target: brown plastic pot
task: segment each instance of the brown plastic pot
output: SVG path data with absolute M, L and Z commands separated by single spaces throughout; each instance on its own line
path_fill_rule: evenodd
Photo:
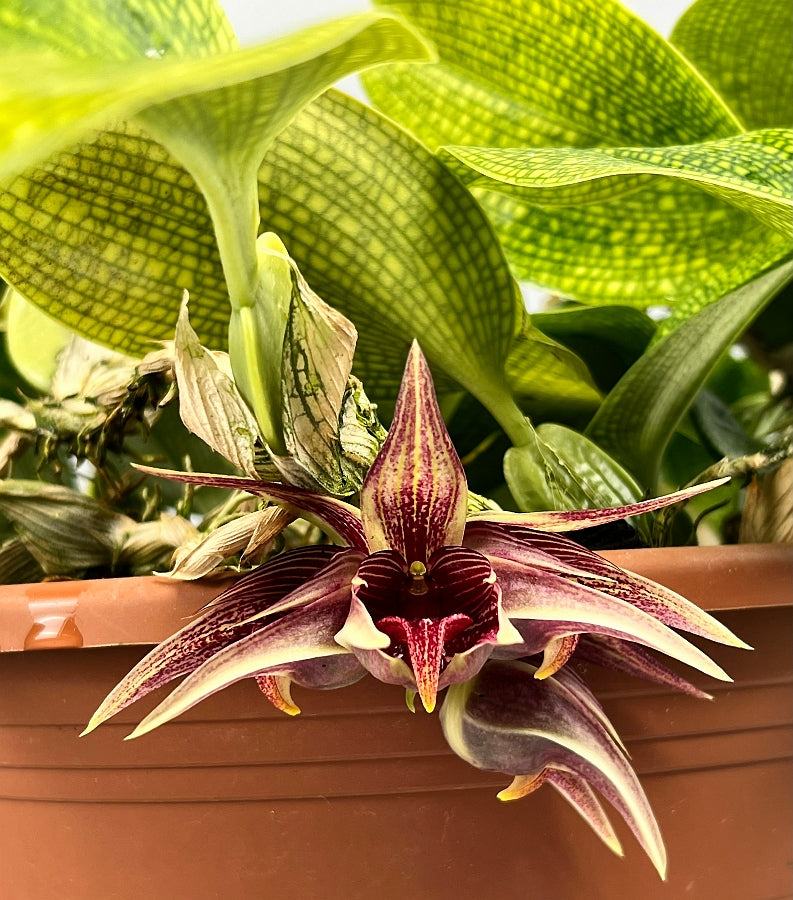
M 791 894 L 791 548 L 777 545 L 625 551 L 606 554 L 622 565 L 666 583 L 717 614 L 757 649 L 753 653 L 711 645 L 712 654 L 736 679 L 732 686 L 693 679 L 716 695 L 712 704 L 594 669 L 589 679 L 629 749 L 664 833 L 670 857 L 669 880 L 662 884 L 635 841 L 614 815 L 627 857 L 614 858 L 558 794 L 547 789 L 508 805 L 494 798 L 507 777 L 475 771 L 452 755 L 442 739 L 437 717 L 406 711 L 402 691 L 368 679 L 338 692 L 295 692 L 304 714 L 293 720 L 271 709 L 250 678 L 222 692 L 151 735 L 133 742 L 121 741 L 156 699 L 145 700 L 82 740 L 77 735 L 108 689 L 139 659 L 145 648 L 123 645 L 155 642 L 178 628 L 217 588 L 144 579 L 4 587 L 0 604 L 0 649 L 0 665 L 0 897 L 10 900 L 178 900 L 272 898 L 276 900 L 616 900 L 778 900 Z M 83 649 L 44 649 L 59 644 Z

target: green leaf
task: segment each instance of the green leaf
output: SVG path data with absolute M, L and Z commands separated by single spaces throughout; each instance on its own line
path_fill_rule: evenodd
M 114 511 L 95 500 L 67 487 L 35 481 L 7 479 L 0 482 L 0 512 L 10 520 L 33 557 L 47 574 L 78 573 L 96 567 L 112 567 L 121 548 L 125 532 L 136 524 L 128 517 Z
M 446 144 L 467 144 L 485 147 L 549 146 L 662 146 L 725 137 L 740 130 L 733 115 L 708 84 L 657 33 L 614 0 L 483 0 L 475 3 L 464 0 L 391 0 L 380 5 L 404 15 L 435 43 L 440 62 L 424 67 L 389 66 L 363 76 L 366 89 L 379 108 L 411 129 L 431 148 Z
M 526 315 L 523 328 L 514 343 L 506 364 L 507 379 L 511 389 L 522 409 L 534 418 L 552 416 L 556 418 L 563 416 L 571 417 L 592 415 L 600 403 L 601 397 L 583 361 L 571 351 L 542 333 Z
M 793 234 L 793 196 L 790 189 L 793 178 L 793 133 L 788 129 L 770 129 L 708 142 L 684 146 L 605 149 L 510 149 L 463 147 L 443 147 L 439 155 L 459 178 L 472 187 L 483 187 L 503 192 L 533 205 L 548 206 L 584 205 L 591 202 L 606 203 L 648 182 L 647 176 L 681 179 L 704 190 L 753 215 L 762 223 L 790 238 Z
M 393 17 L 369 12 L 305 30 L 302 34 L 240 50 L 220 6 L 210 0 L 193 0 L 170 8 L 143 0 L 97 4 L 86 0 L 24 2 L 13 0 L 0 21 L 0 37 L 6 49 L 0 71 L 3 98 L 0 107 L 0 179 L 20 172 L 110 121 L 139 115 L 147 127 L 165 137 L 178 156 L 211 158 L 210 165 L 228 153 L 257 167 L 266 146 L 300 107 L 346 73 L 389 59 L 427 59 L 426 43 Z
M 6 344 L 9 358 L 18 373 L 39 391 L 45 393 L 49 391 L 57 365 L 58 356 L 71 339 L 72 333 L 58 322 L 27 301 L 17 291 L 9 290 L 4 300 L 6 311 Z
M 386 5 L 407 15 L 438 45 L 440 63 L 410 70 L 397 64 L 368 74 L 364 81 L 375 103 L 433 147 L 454 146 L 454 154 L 497 155 L 496 172 L 512 152 L 543 161 L 545 180 L 507 194 L 490 178 L 487 189 L 472 188 L 494 223 L 517 276 L 587 303 L 679 304 L 682 319 L 790 253 L 790 241 L 754 218 L 758 210 L 775 225 L 789 227 L 790 216 L 779 210 L 778 196 L 768 204 L 744 166 L 744 156 L 769 161 L 749 138 L 739 138 L 741 125 L 707 82 L 670 45 L 617 3 L 588 0 L 453 2 L 395 2 Z M 707 144 L 733 138 L 728 155 L 709 162 Z M 618 151 L 594 151 L 596 147 L 623 147 Z
M 370 109 L 336 92 L 328 92 L 301 112 L 275 142 L 258 176 L 263 225 L 277 232 L 317 293 L 351 319 L 359 330 L 356 371 L 386 414 L 396 395 L 411 338 L 418 337 L 429 360 L 491 407 L 504 404 L 503 367 L 522 316 L 522 304 L 497 239 L 472 195 L 418 142 Z M 172 335 L 184 288 L 191 293 L 191 322 L 204 345 L 225 348 L 229 313 L 228 298 L 206 206 L 192 179 L 162 147 L 132 128 L 105 133 L 16 180 L 0 198 L 0 265 L 30 300 L 83 334 L 136 355 Z
M 600 390 L 609 390 L 639 357 L 652 339 L 656 326 L 649 316 L 631 307 L 621 306 L 587 307 L 579 306 L 567 306 L 532 315 L 532 324 L 543 333 L 575 352 L 585 363 Z
M 674 28 L 670 40 L 697 68 L 709 81 L 749 129 L 790 125 L 793 118 L 793 19 L 790 3 L 785 0 L 698 0 L 685 11 Z
M 618 507 L 635 502 L 642 496 L 642 490 L 629 473 L 593 441 L 573 430 L 560 425 L 545 423 L 536 429 L 534 442 L 522 446 L 510 448 L 504 456 L 504 471 L 508 486 L 520 509 L 528 512 L 538 510 L 563 510 Z
M 702 310 L 654 345 L 629 371 L 605 399 L 588 428 L 587 434 L 647 484 L 654 485 L 665 449 L 678 424 L 721 356 L 745 329 L 757 314 L 793 276 L 793 264 L 787 262 L 736 290 Z
M 651 305 L 671 305 L 679 321 L 751 278 L 790 252 L 790 242 L 751 216 L 681 180 L 658 178 L 649 186 L 611 202 L 556 208 L 534 206 L 497 192 L 473 191 L 485 206 L 501 238 L 504 249 L 517 275 L 577 300 L 594 304 L 629 304 L 643 309 Z

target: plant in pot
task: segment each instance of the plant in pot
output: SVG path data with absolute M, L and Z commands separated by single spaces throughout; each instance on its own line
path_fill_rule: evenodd
M 790 163 L 777 132 L 750 139 L 695 69 L 655 36 L 619 81 L 624 92 L 606 91 L 603 40 L 589 4 L 578 3 L 566 24 L 568 40 L 591 45 L 601 78 L 587 78 L 598 94 L 581 103 L 580 85 L 563 92 L 582 130 L 575 138 L 555 107 L 557 150 L 485 151 L 528 143 L 521 136 L 418 136 L 431 146 L 454 144 L 435 155 L 385 118 L 331 91 L 306 104 L 342 73 L 372 63 L 430 55 L 427 44 L 399 18 L 374 14 L 326 26 L 267 48 L 237 51 L 217 9 L 197 3 L 192 17 L 147 7 L 60 7 L 58 34 L 41 29 L 49 5 L 5 17 L 11 63 L 42 75 L 11 96 L 10 113 L 28 109 L 27 128 L 11 132 L 4 159 L 2 258 L 5 276 L 26 298 L 87 335 L 134 356 L 171 337 L 183 420 L 248 477 L 218 474 L 179 477 L 205 485 L 246 489 L 276 504 L 238 517 L 235 506 L 201 524 L 207 532 L 186 573 L 232 564 L 256 535 L 258 552 L 298 511 L 324 524 L 332 539 L 275 556 L 227 588 L 193 625 L 159 646 L 109 697 L 92 726 L 157 684 L 195 670 L 141 728 L 145 731 L 228 683 L 253 675 L 276 706 L 294 713 L 290 682 L 336 687 L 367 671 L 418 692 L 427 709 L 447 684 L 443 718 L 449 744 L 470 762 L 517 776 L 506 796 L 518 796 L 550 780 L 613 848 L 618 844 L 589 783 L 614 803 L 662 871 L 664 854 L 647 803 L 599 706 L 573 669 L 578 660 L 607 662 L 698 693 L 641 648 L 645 644 L 720 673 L 667 625 L 735 643 L 730 633 L 665 590 L 621 573 L 552 529 L 600 523 L 667 504 L 640 499 L 663 483 L 693 483 L 681 496 L 705 496 L 702 479 L 774 467 L 785 454 L 785 404 L 753 359 L 733 360 L 724 354 L 763 308 L 777 308 L 787 279 L 783 181 Z M 440 132 L 451 97 L 508 124 L 523 118 L 471 78 L 431 19 L 416 22 L 437 44 L 439 63 L 367 76 L 374 100 L 396 117 L 406 94 L 427 103 L 420 120 Z M 513 275 L 527 277 L 578 301 L 530 319 L 522 308 Z M 629 539 L 661 544 L 693 538 L 683 518 L 658 516 Z M 391 428 L 387 443 L 358 381 L 350 381 L 354 330 L 312 294 L 291 256 L 316 291 L 356 324 L 355 370 Z M 607 34 L 637 49 L 650 32 L 615 6 Z M 606 121 L 678 123 L 679 132 L 625 135 L 583 124 Z M 588 290 L 586 246 L 612 249 L 599 284 Z M 682 226 L 705 217 L 723 242 L 697 249 Z M 666 236 L 652 266 L 632 266 L 650 226 Z M 627 302 L 639 295 L 675 310 L 660 327 Z M 24 535 L 22 485 L 11 483 L 4 511 Z M 667 72 L 661 90 L 638 98 L 626 88 Z M 429 361 L 449 428 L 444 427 L 415 337 Z M 451 4 L 420 4 L 400 11 L 442 17 Z M 228 348 L 233 380 L 227 373 L 203 344 Z M 42 428 L 29 418 L 15 421 L 14 443 Z M 186 497 L 164 494 L 167 515 L 187 511 Z M 526 24 L 510 16 L 511 39 L 491 46 L 515 46 Z M 716 13 L 698 3 L 687 18 L 696 25 Z M 460 15 L 463 37 L 489 32 Z M 592 145 L 628 143 L 639 151 L 595 151 Z M 531 19 L 541 35 L 553 25 L 551 13 Z M 547 52 L 540 60 L 552 74 L 564 61 Z M 730 439 L 731 458 L 705 477 Z M 305 896 L 308 875 L 282 890 Z M 736 3 L 723 40 L 741 26 Z M 528 54 L 510 53 L 508 66 L 529 64 Z M 455 122 L 486 121 L 469 108 Z M 426 95 L 408 80 L 428 76 Z M 620 101 L 644 114 L 622 115 Z M 273 534 L 257 532 L 263 514 Z M 110 119 L 128 121 L 96 134 Z M 739 502 L 735 478 L 727 502 Z

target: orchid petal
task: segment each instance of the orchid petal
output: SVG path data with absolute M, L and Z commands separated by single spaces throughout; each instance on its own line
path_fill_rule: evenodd
M 342 628 L 336 636 L 337 642 L 352 651 L 359 650 L 385 650 L 391 645 L 391 638 L 377 628 L 369 612 L 363 602 L 358 598 L 356 590 L 360 582 L 356 577 L 353 581 L 353 594 L 348 615 Z
M 467 504 L 467 487 L 463 468 L 446 429 L 436 400 L 430 370 L 415 340 L 409 354 L 388 437 L 370 470 L 361 489 L 361 517 L 366 538 L 371 552 L 393 548 L 409 563 L 416 561 L 426 564 L 435 551 L 445 546 L 460 544 L 464 532 Z
M 286 675 L 266 675 L 260 674 L 254 676 L 257 683 L 263 695 L 280 711 L 292 716 L 298 715 L 301 710 L 294 702 L 291 695 L 291 678 Z
M 623 856 L 624 852 L 617 836 L 606 814 L 595 793 L 583 778 L 571 771 L 558 768 L 546 767 L 537 775 L 516 775 L 512 783 L 497 795 L 500 800 L 507 801 L 519 799 L 533 792 L 547 782 L 553 786 L 579 813 L 607 846 L 618 856 Z
M 307 689 L 316 690 L 340 689 L 354 683 L 364 677 L 366 671 L 350 653 L 329 658 L 323 656 L 316 659 L 301 660 L 277 670 L 271 670 L 267 673 L 259 673 L 253 676 L 262 692 L 278 710 L 292 716 L 299 714 L 301 710 L 294 702 L 291 695 L 291 685 L 296 684 Z
M 558 672 L 572 656 L 579 642 L 579 634 L 565 635 L 554 638 L 546 644 L 543 650 L 543 660 L 534 677 L 542 681 Z
M 369 659 L 379 670 L 382 659 L 369 651 L 387 651 L 388 655 L 403 659 L 411 666 L 417 690 L 427 711 L 434 709 L 436 694 L 440 687 L 472 676 L 484 663 L 496 644 L 522 644 L 521 635 L 501 609 L 501 590 L 488 559 L 476 551 L 461 547 L 445 547 L 433 554 L 427 565 L 415 562 L 409 568 L 399 553 L 393 550 L 383 550 L 370 555 L 362 563 L 353 581 L 353 599 L 345 626 L 337 636 L 337 641 L 355 652 L 365 667 Z
M 335 498 L 323 495 L 294 486 L 231 475 L 222 476 L 204 473 L 184 473 L 136 464 L 137 469 L 147 474 L 175 481 L 213 487 L 241 490 L 267 499 L 281 506 L 294 509 L 308 519 L 318 519 L 320 524 L 329 527 L 349 545 L 365 552 L 367 547 L 359 511 L 353 506 Z
M 553 630 L 541 627 L 539 632 L 544 640 L 552 633 L 555 638 L 568 634 L 593 632 L 638 642 L 667 654 L 719 680 L 730 681 L 729 676 L 705 654 L 651 615 L 610 594 L 531 567 L 525 567 L 511 561 L 502 560 L 498 563 L 499 579 L 503 589 L 504 609 L 529 645 L 527 652 L 537 652 L 545 647 L 531 647 L 531 631 L 533 622 L 556 623 Z
M 336 547 L 309 547 L 283 553 L 237 581 L 205 607 L 204 613 L 157 646 L 138 663 L 107 696 L 92 717 L 83 734 L 87 733 L 132 703 L 181 675 L 197 668 L 221 649 L 251 633 L 254 627 L 249 622 L 250 617 L 270 609 L 275 602 L 300 590 L 304 582 L 309 581 L 344 551 Z
M 216 653 L 194 671 L 136 727 L 127 739 L 137 738 L 166 723 L 218 691 L 241 679 L 259 674 L 280 674 L 305 661 L 321 660 L 326 661 L 349 652 L 334 641 L 334 636 L 341 626 L 349 608 L 349 586 L 307 606 L 300 608 Z
M 575 576 L 568 580 L 581 580 L 588 586 L 622 599 L 653 616 L 670 627 L 684 630 L 722 644 L 749 649 L 747 645 L 720 622 L 674 591 L 634 573 L 621 569 L 601 556 L 562 535 L 542 532 L 519 524 L 475 522 L 470 524 L 466 530 L 465 542 L 494 560 L 499 569 L 498 558 L 540 566 L 550 571 L 556 570 L 560 575 Z
M 459 613 L 437 620 L 428 619 L 408 620 L 393 617 L 381 620 L 380 627 L 386 629 L 392 638 L 406 645 L 419 696 L 426 711 L 430 713 L 434 710 L 446 642 L 471 625 L 471 618 Z
M 471 681 L 450 687 L 441 711 L 441 722 L 446 739 L 453 751 L 475 767 L 537 778 L 548 767 L 572 773 L 600 792 L 615 808 L 625 820 L 661 875 L 665 877 L 666 857 L 660 833 L 646 797 L 629 763 L 602 723 L 600 714 L 589 706 L 591 695 L 579 680 L 554 677 L 541 682 L 534 678 L 536 668 L 524 662 L 491 662 Z M 592 816 L 583 800 L 578 808 L 597 832 L 601 826 L 599 814 Z
M 700 699 L 713 699 L 711 695 L 697 687 L 667 667 L 642 647 L 630 642 L 604 635 L 584 635 L 579 642 L 575 658 L 661 684 Z
M 553 571 L 561 575 L 574 576 L 578 578 L 597 578 L 599 573 L 592 573 L 591 560 L 602 563 L 603 559 L 570 539 L 555 534 L 542 532 L 526 526 L 509 523 L 489 522 L 476 519 L 467 523 L 463 541 L 465 547 L 476 550 L 489 558 L 503 558 Z M 564 542 L 564 549 L 570 548 L 564 557 L 556 546 L 558 542 Z M 581 551 L 577 559 L 575 549 Z
M 690 487 L 662 497 L 650 499 L 618 507 L 603 509 L 562 510 L 521 513 L 490 511 L 475 514 L 472 518 L 476 521 L 484 521 L 524 525 L 549 532 L 565 532 L 613 522 L 629 517 L 657 510 L 691 498 L 721 486 L 729 481 L 728 477 Z
M 254 622 L 264 617 L 281 616 L 296 609 L 321 600 L 328 595 L 340 590 L 350 591 L 351 582 L 363 556 L 360 552 L 355 550 L 331 547 L 335 552 L 327 566 L 313 576 L 305 576 L 300 587 L 271 604 L 267 609 L 253 614 L 247 621 Z M 256 590 L 258 568 L 227 590 L 226 594 L 233 596 L 243 580 L 249 581 L 244 590 Z

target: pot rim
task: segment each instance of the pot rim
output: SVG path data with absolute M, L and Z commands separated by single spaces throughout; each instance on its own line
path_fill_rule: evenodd
M 222 591 L 224 579 L 211 578 L 188 582 L 157 575 L 125 578 L 51 582 L 3 586 L 0 590 L 0 652 L 40 649 L 140 645 L 155 645 L 178 630 L 205 604 Z M 793 547 L 788 544 L 745 544 L 689 547 L 650 548 L 602 552 L 603 556 L 621 567 L 664 584 L 708 611 L 787 606 L 793 603 Z

